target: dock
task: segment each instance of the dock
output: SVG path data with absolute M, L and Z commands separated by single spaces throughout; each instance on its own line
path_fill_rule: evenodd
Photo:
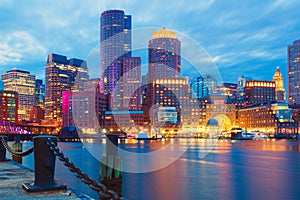
M 70 189 L 68 189 L 65 191 L 57 191 L 45 192 L 29 193 L 22 189 L 22 184 L 28 182 L 34 182 L 34 172 L 26 168 L 20 164 L 13 161 L 8 161 L 2 162 L 0 160 L 0 198 L 9 200 L 10 199 L 33 199 L 40 200 L 38 199 L 57 200 L 65 200 L 93 199 L 86 195 L 78 194 Z

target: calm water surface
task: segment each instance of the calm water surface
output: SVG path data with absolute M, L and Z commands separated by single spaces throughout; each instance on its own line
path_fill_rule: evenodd
M 199 152 L 203 139 L 195 140 L 191 143 L 181 139 L 182 144 L 186 146 L 187 149 L 183 155 L 171 164 L 159 170 L 147 173 L 123 173 L 123 196 L 127 199 L 165 200 L 166 199 L 274 199 L 300 199 L 300 142 L 295 140 L 241 141 L 220 140 L 210 152 L 202 159 L 199 158 Z M 99 176 L 99 162 L 87 149 L 97 150 L 100 154 L 105 151 L 105 144 L 93 141 L 93 143 L 59 143 L 60 148 L 76 165 L 93 178 L 98 180 Z M 57 158 L 55 179 L 66 184 L 68 187 L 97 199 L 97 194 L 86 186 L 63 166 Z M 119 144 L 123 149 L 135 152 L 144 152 L 153 151 L 163 147 L 163 143 L 157 141 L 144 144 L 133 143 Z M 23 159 L 23 164 L 33 170 L 33 154 Z M 24 144 L 24 150 L 33 144 L 29 142 Z M 130 162 L 134 165 L 139 165 L 140 160 Z M 151 162 L 158 162 L 153 159 Z

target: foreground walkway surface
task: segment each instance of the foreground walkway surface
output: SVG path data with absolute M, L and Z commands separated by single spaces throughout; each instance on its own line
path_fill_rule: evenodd
M 34 181 L 34 172 L 26 168 L 19 164 L 12 161 L 2 162 L 0 160 L 0 199 L 50 199 L 48 200 L 55 199 L 60 200 L 65 199 L 69 200 L 78 199 L 92 199 L 87 196 L 83 195 L 77 194 L 70 190 L 64 191 L 57 191 L 33 193 L 28 193 L 22 189 L 22 184 L 25 183 Z

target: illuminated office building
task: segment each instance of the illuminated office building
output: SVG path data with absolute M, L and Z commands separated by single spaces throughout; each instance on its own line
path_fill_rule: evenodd
M 276 101 L 275 94 L 275 82 L 271 81 L 262 81 L 252 80 L 246 82 L 245 92 L 245 96 L 246 104 L 250 106 L 257 105 L 265 104 L 267 103 L 271 103 Z
M 30 74 L 30 73 L 31 72 L 14 69 L 9 71 L 2 75 L 2 80 L 4 83 L 4 90 L 13 91 L 17 92 L 18 94 L 19 107 L 18 108 L 18 120 L 29 120 L 30 116 L 29 117 L 31 108 L 35 105 L 35 75 Z
M 296 104 L 300 104 L 300 40 L 295 40 L 292 45 L 288 46 L 288 97 L 289 95 L 288 101 L 290 105 Z
M 147 123 L 150 119 L 150 115 L 149 117 L 151 107 L 155 105 L 168 106 L 172 106 L 178 104 L 176 107 L 178 110 L 179 106 L 178 100 L 173 99 L 175 98 L 171 91 L 167 96 L 163 97 L 159 96 L 157 99 L 157 90 L 161 87 L 166 87 L 164 84 L 160 85 L 161 81 L 167 84 L 173 84 L 172 86 L 176 87 L 183 83 L 183 79 L 177 79 L 177 83 L 175 78 L 179 76 L 181 72 L 181 45 L 180 41 L 176 37 L 175 32 L 163 28 L 153 33 L 151 39 L 148 43 L 148 56 L 149 56 L 147 84 L 145 95 L 143 98 L 143 109 L 145 113 Z M 167 98 L 170 97 L 170 102 L 166 102 L 161 98 Z M 188 89 L 188 83 L 186 79 L 184 79 L 186 86 L 187 91 Z M 177 95 L 178 98 L 180 97 Z
M 148 65 L 148 82 L 151 83 L 154 79 L 159 78 L 174 78 L 181 74 L 181 45 L 180 41 L 176 37 L 176 33 L 164 28 L 157 31 L 152 34 L 152 39 L 148 43 L 149 64 Z
M 203 77 L 199 76 L 200 77 L 195 77 L 191 79 L 190 80 L 191 96 L 193 98 L 203 98 L 207 96 L 208 94 L 208 88 L 205 83 L 205 79 Z
M 288 138 L 295 137 L 298 133 L 298 123 L 293 117 L 293 110 L 285 103 L 277 103 L 273 104 L 268 104 L 256 106 L 253 106 L 241 109 L 238 112 L 239 126 L 244 129 L 248 131 L 261 131 L 278 138 Z
M 147 121 L 151 120 L 151 116 L 153 113 L 153 109 L 157 110 L 157 107 L 175 107 L 178 114 L 178 117 L 177 122 L 180 123 L 180 120 L 181 108 L 186 102 L 190 100 L 188 79 L 186 78 L 157 78 L 159 79 L 154 79 L 152 84 L 149 87 L 151 96 L 147 96 L 147 102 L 146 100 L 144 105 L 143 103 L 143 108 L 145 112 L 146 121 Z
M 121 109 L 124 110 L 140 110 L 141 108 L 141 61 L 140 57 L 128 57 L 122 59 L 121 64 L 122 77 L 121 80 Z
M 73 58 L 68 60 L 66 56 L 50 53 L 48 57 L 46 65 L 46 73 L 45 77 L 46 81 L 45 107 L 45 119 L 52 119 L 56 120 L 61 121 L 62 113 L 62 91 L 79 91 L 83 89 L 84 82 L 88 79 L 88 71 L 86 61 L 78 59 Z
M 85 91 L 71 92 L 64 91 L 62 96 L 63 101 L 62 112 L 63 126 L 75 126 L 81 130 L 85 134 L 92 134 L 99 133 L 104 126 L 105 111 L 110 110 L 110 96 L 97 92 L 93 90 L 89 90 Z
M 283 76 L 280 71 L 279 67 L 277 67 L 276 71 L 273 77 L 273 81 L 275 82 L 275 87 L 276 101 L 279 102 L 285 102 L 286 98 L 286 94 L 283 83 Z
M 101 13 L 100 24 L 100 80 L 101 78 L 100 86 L 101 92 L 105 94 L 112 94 L 114 98 L 114 107 L 118 109 L 121 105 L 120 100 L 121 99 L 120 92 L 120 87 L 115 88 L 122 74 L 121 67 L 121 62 L 122 58 L 127 57 L 131 57 L 131 15 L 125 15 L 124 10 L 108 10 Z
M 1 119 L 15 123 L 18 123 L 18 96 L 17 92 L 11 91 L 6 91 L 0 90 L 0 117 Z

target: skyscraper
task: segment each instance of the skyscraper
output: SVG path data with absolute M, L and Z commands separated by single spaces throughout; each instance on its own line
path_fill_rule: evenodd
M 6 90 L 13 91 L 18 93 L 19 108 L 18 109 L 18 120 L 29 120 L 30 111 L 31 109 L 35 104 L 35 75 L 31 74 L 27 71 L 17 70 L 18 69 L 14 69 L 9 71 L 2 75 L 2 79 L 4 83 L 4 90 Z
M 62 91 L 79 91 L 82 86 L 83 89 L 83 82 L 89 78 L 88 73 L 87 64 L 86 66 L 86 61 L 78 59 L 70 59 L 68 60 L 66 56 L 51 53 L 48 56 L 45 73 L 46 83 L 45 108 L 45 119 L 50 119 L 61 120 L 62 114 Z
M 181 45 L 180 41 L 176 37 L 175 32 L 163 28 L 157 31 L 152 34 L 152 39 L 149 41 L 148 46 L 149 61 L 148 70 L 148 82 L 151 83 L 154 79 L 159 78 L 174 78 L 180 75 L 181 69 Z
M 175 78 L 179 76 L 181 71 L 181 45 L 180 41 L 176 37 L 176 33 L 172 31 L 163 28 L 154 32 L 151 39 L 148 43 L 148 56 L 149 61 L 148 66 L 148 73 L 147 82 L 148 82 L 146 90 L 145 98 L 143 98 L 143 109 L 145 113 L 145 120 L 148 121 L 150 120 L 149 116 L 151 107 L 156 105 L 155 99 L 156 97 L 156 89 L 154 84 L 156 83 L 156 79 L 168 79 Z
M 101 91 L 105 94 L 110 94 L 114 95 L 114 103 L 117 108 L 120 106 L 120 87 L 115 88 L 121 76 L 121 62 L 122 58 L 131 56 L 131 15 L 125 15 L 123 10 L 108 10 L 101 13 L 100 24 L 100 77 L 100 85 Z
M 300 40 L 295 40 L 292 45 L 288 46 L 288 97 L 289 95 L 288 101 L 290 105 L 296 104 L 300 104 Z
M 35 84 L 35 105 L 40 105 L 38 106 L 44 107 L 45 97 L 45 84 L 43 84 L 43 80 L 40 79 L 36 79 Z
M 193 98 L 203 98 L 208 95 L 208 89 L 205 83 L 205 79 L 201 76 L 197 77 L 195 77 L 191 79 L 190 80 L 191 96 Z
M 121 66 L 122 75 L 121 82 L 121 108 L 124 110 L 140 110 L 141 108 L 141 61 L 140 57 L 128 57 L 122 59 Z
M 276 71 L 273 77 L 273 81 L 275 82 L 275 86 L 276 100 L 278 102 L 285 102 L 286 98 L 286 94 L 283 84 L 283 77 L 280 71 L 279 67 L 277 67 Z

